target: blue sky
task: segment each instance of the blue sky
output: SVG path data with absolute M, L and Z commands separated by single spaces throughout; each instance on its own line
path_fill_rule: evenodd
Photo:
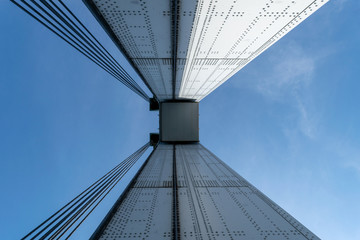
M 200 107 L 200 139 L 202 144 L 213 152 L 322 239 L 360 239 L 360 114 L 359 110 L 360 96 L 359 66 L 360 40 L 360 2 L 355 0 L 332 0 L 201 102 Z M 21 11 L 8 1 L 0 1 L 0 77 L 0 102 L 1 106 L 0 123 L 0 186 L 2 190 L 0 201 L 0 235 L 2 239 L 18 239 L 124 158 L 148 141 L 148 133 L 158 130 L 158 112 L 148 112 L 148 104 Z M 82 4 L 74 3 L 75 12 L 85 20 L 100 39 L 121 61 L 131 74 L 138 79 Z M 78 235 L 79 239 L 86 238 L 116 197 L 116 192 L 90 219 Z

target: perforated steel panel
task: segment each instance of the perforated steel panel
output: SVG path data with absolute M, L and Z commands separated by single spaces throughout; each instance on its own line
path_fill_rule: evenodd
M 137 67 L 157 96 L 161 100 L 172 98 L 173 79 L 172 78 L 172 66 L 173 62 L 172 55 L 172 40 L 173 36 L 171 23 L 172 19 L 171 1 L 157 0 L 124 0 L 120 1 L 116 0 L 89 0 L 95 4 L 98 10 L 117 38 L 118 42 L 129 57 L 131 62 Z M 180 89 L 180 84 L 185 64 L 192 23 L 194 18 L 196 6 L 196 1 L 184 1 L 178 8 L 178 25 L 177 63 L 176 77 L 178 80 L 175 84 L 175 93 L 177 97 Z
M 211 0 L 200 0 L 198 4 L 191 37 L 187 59 L 181 85 L 180 97 L 201 100 L 265 50 L 286 34 L 323 5 L 328 0 L 303 0 L 299 1 L 287 0 L 233 0 L 229 1 Z
M 137 179 L 134 185 L 127 194 L 126 198 L 119 207 L 101 236 L 100 239 L 104 240 L 115 239 L 171 239 L 171 217 L 172 181 L 172 165 L 173 149 L 171 145 L 161 145 L 152 156 L 152 157 Z
M 261 239 L 279 240 L 286 239 L 320 239 L 236 173 L 200 144 L 175 145 L 177 181 L 177 193 L 178 197 L 177 206 L 179 214 L 179 239 L 242 239 L 246 240 Z M 160 144 L 157 148 L 146 166 L 113 217 L 100 239 L 171 239 L 173 233 L 171 228 L 172 220 L 172 198 L 174 193 L 172 181 L 172 170 L 174 157 L 173 146 Z
M 220 0 L 182 0 L 178 2 L 177 16 L 177 51 L 175 93 L 176 98 L 194 99 L 199 101 L 210 93 L 283 36 L 318 9 L 329 0 L 303 0 L 299 1 L 287 0 Z M 176 1 L 156 0 L 86 0 L 94 3 L 97 9 L 110 27 L 118 42 L 129 57 L 131 61 L 139 70 L 160 100 L 171 99 L 173 85 L 172 72 L 173 58 L 172 49 L 173 31 L 171 2 Z
M 179 190 L 180 231 L 182 239 L 271 239 L 275 240 L 286 239 L 318 239 L 317 237 L 291 216 L 264 195 L 210 152 L 199 144 L 176 146 L 177 171 L 178 181 L 184 181 Z
M 168 1 L 158 0 L 147 1 L 129 0 L 94 0 L 93 2 L 97 7 L 115 35 L 117 39 L 126 52 L 130 59 L 136 66 L 159 98 L 171 98 L 172 94 L 171 64 L 171 31 L 170 4 Z

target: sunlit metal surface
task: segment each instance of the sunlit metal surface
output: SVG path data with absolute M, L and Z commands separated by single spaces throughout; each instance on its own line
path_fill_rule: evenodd
M 299 1 L 283 0 L 279 1 L 259 0 L 215 1 L 217 0 L 200 0 L 198 4 L 191 37 L 187 59 L 181 85 L 180 97 L 201 100 L 265 50 L 286 34 L 323 5 L 328 0 L 303 0 Z

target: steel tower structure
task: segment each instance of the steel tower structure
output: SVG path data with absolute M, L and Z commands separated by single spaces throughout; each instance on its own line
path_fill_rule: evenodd
M 150 110 L 160 110 L 160 134 L 151 134 L 151 144 L 155 148 L 143 165 L 94 233 L 90 239 L 269 239 L 319 239 L 318 237 L 239 175 L 202 145 L 199 141 L 199 102 L 232 76 L 327 2 L 326 0 L 303 0 L 299 1 L 285 0 L 193 0 L 83 0 L 105 30 L 136 71 L 154 96 L 150 101 Z M 94 56 L 95 62 L 139 95 L 146 99 L 146 94 L 120 69 L 96 60 L 106 53 L 96 55 L 96 51 L 89 50 L 89 55 Z M 129 160 L 128 167 L 148 148 L 148 144 L 137 151 Z
M 127 238 L 142 239 L 319 239 L 315 235 L 235 172 L 198 142 L 198 112 L 192 113 L 180 108 L 168 114 L 169 109 L 174 109 L 177 104 L 193 106 L 182 102 L 189 101 L 198 102 L 223 83 L 324 4 L 325 0 L 283 1 L 260 0 L 224 1 L 208 0 L 190 1 L 178 0 L 166 1 L 145 1 L 83 0 L 155 95 L 160 103 L 160 143 L 149 158 L 148 163 L 115 205 L 94 234 L 92 239 L 123 239 Z M 177 129 L 183 132 L 191 128 L 189 135 L 177 133 Z M 184 115 L 196 120 L 179 119 Z M 164 125 L 175 121 L 171 127 Z M 167 107 L 169 100 L 173 106 Z

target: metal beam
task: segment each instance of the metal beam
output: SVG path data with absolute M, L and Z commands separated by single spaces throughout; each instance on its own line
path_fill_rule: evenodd
M 176 146 L 177 145 L 173 144 L 173 181 L 172 204 L 172 239 L 175 240 L 179 240 L 180 238 L 180 233 L 179 235 L 180 228 L 179 217 L 179 213 L 178 194 L 177 177 L 177 173 L 176 154 Z
M 178 28 L 178 0 L 173 0 L 171 1 L 172 7 L 171 5 L 172 13 L 172 98 L 175 99 L 176 80 L 177 64 L 177 56 Z

